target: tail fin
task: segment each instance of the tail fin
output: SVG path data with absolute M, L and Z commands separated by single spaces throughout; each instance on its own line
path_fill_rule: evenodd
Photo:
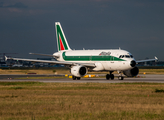
M 57 41 L 58 51 L 67 50 L 71 50 L 69 46 L 66 38 L 61 26 L 60 22 L 55 22 L 56 33 Z

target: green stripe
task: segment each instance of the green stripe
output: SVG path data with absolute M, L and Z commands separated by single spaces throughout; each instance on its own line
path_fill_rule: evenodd
M 58 42 L 59 50 L 61 50 L 60 44 L 59 35 L 60 34 L 61 39 L 63 43 L 65 50 L 68 50 L 68 48 L 63 35 L 59 25 L 55 26 L 57 27 L 57 32 Z
M 66 56 L 65 53 L 64 51 L 62 55 L 64 60 L 67 61 L 125 61 L 125 60 L 112 56 Z

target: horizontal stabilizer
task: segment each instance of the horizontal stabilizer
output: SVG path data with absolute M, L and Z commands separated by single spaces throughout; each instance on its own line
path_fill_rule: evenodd
M 52 55 L 46 54 L 34 53 L 28 53 L 34 55 L 39 55 L 44 56 L 55 57 Z
M 46 54 L 34 53 L 30 53 L 28 54 L 37 55 L 46 56 L 50 57 L 54 57 L 55 59 L 59 58 L 59 56 Z

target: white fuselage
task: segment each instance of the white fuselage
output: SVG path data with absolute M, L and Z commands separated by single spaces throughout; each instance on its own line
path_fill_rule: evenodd
M 101 50 L 72 50 L 60 51 L 53 54 L 54 56 L 58 56 L 57 60 L 60 61 L 64 61 L 78 63 L 94 63 L 96 67 L 94 68 L 93 69 L 93 70 L 98 71 L 104 70 L 111 71 L 121 71 L 128 70 L 134 68 L 131 65 L 131 61 L 135 61 L 135 60 L 132 55 L 132 54 L 127 51 L 123 50 L 120 50 L 105 49 Z

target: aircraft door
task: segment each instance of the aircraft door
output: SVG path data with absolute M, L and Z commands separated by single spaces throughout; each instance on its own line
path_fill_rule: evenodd
M 90 61 L 92 61 L 92 54 L 89 58 Z

